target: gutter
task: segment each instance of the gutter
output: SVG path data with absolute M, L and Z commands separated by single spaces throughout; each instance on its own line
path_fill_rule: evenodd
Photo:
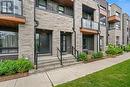
M 100 4 L 98 3 L 99 15 L 99 19 L 98 32 L 99 36 L 97 40 L 97 52 L 101 51 L 100 50 L 100 32 L 101 34 L 100 29 Z M 98 41 L 99 39 L 99 43 L 98 45 Z
M 75 24 L 75 0 L 73 0 L 73 4 L 74 2 L 73 7 L 73 29 L 72 27 L 74 34 L 74 46 L 76 50 L 76 37 Z
M 36 0 L 34 0 L 34 64 L 36 69 L 38 69 L 38 63 L 37 65 L 38 59 L 36 48 L 36 28 L 37 28 L 39 24 L 37 20 L 36 19 Z

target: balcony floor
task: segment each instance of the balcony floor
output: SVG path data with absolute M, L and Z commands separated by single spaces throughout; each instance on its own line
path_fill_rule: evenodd
M 4 14 L 0 14 L 0 26 L 4 26 L 13 27 L 17 26 L 19 24 L 25 24 L 25 18 L 24 17 L 20 17 L 12 15 Z

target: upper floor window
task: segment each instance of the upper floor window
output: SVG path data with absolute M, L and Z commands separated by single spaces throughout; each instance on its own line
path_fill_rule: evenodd
M 120 29 L 120 22 L 117 22 L 115 25 L 115 29 Z
M 65 10 L 64 6 L 59 5 L 58 8 L 58 13 L 59 13 L 63 14 Z
M 127 19 L 127 27 L 129 25 L 129 21 Z
M 4 13 L 13 13 L 13 2 L 9 1 L 2 1 L 1 4 L 1 12 Z
M 9 0 L 7 1 L 0 1 L 0 7 L 1 5 L 0 9 L 1 13 L 7 14 L 11 14 L 22 15 L 22 7 L 21 9 L 22 5 L 22 0 Z
M 101 15 L 100 18 L 100 24 L 106 26 L 106 16 Z
M 120 16 L 120 13 L 118 12 L 116 12 L 116 16 Z
M 37 0 L 37 6 L 42 9 L 46 9 L 47 7 L 47 0 Z
M 105 11 L 106 9 L 106 8 L 100 5 L 100 9 L 101 9 Z

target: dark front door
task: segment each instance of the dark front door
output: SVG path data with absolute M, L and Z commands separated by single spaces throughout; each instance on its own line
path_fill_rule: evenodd
M 36 45 L 38 53 L 41 54 L 51 53 L 51 46 L 52 36 L 51 32 L 39 32 L 38 34 L 37 32 L 36 39 L 36 43 L 37 47 Z
M 71 33 L 66 32 L 68 33 L 61 32 L 61 51 L 65 53 L 70 53 L 71 51 L 72 41 L 71 37 L 72 39 Z
M 61 50 L 62 52 L 66 52 L 67 51 L 67 47 L 66 36 L 64 33 L 61 33 Z

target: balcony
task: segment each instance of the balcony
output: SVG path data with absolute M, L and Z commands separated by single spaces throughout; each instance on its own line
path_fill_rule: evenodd
M 0 26 L 8 26 L 11 27 L 9 26 L 13 27 L 19 24 L 25 24 L 25 17 L 22 16 L 22 1 L 18 0 L 3 0 L 5 1 L 0 1 L 0 23 L 1 21 Z
M 118 16 L 114 15 L 113 16 L 109 16 L 108 18 L 108 22 L 112 23 L 117 22 L 121 21 L 120 20 L 120 18 Z
M 82 26 L 80 30 L 82 32 L 88 34 L 98 34 L 98 23 L 90 20 L 84 19 L 82 17 Z
M 62 5 L 68 6 L 72 7 L 73 5 L 73 0 L 53 0 L 56 2 Z

